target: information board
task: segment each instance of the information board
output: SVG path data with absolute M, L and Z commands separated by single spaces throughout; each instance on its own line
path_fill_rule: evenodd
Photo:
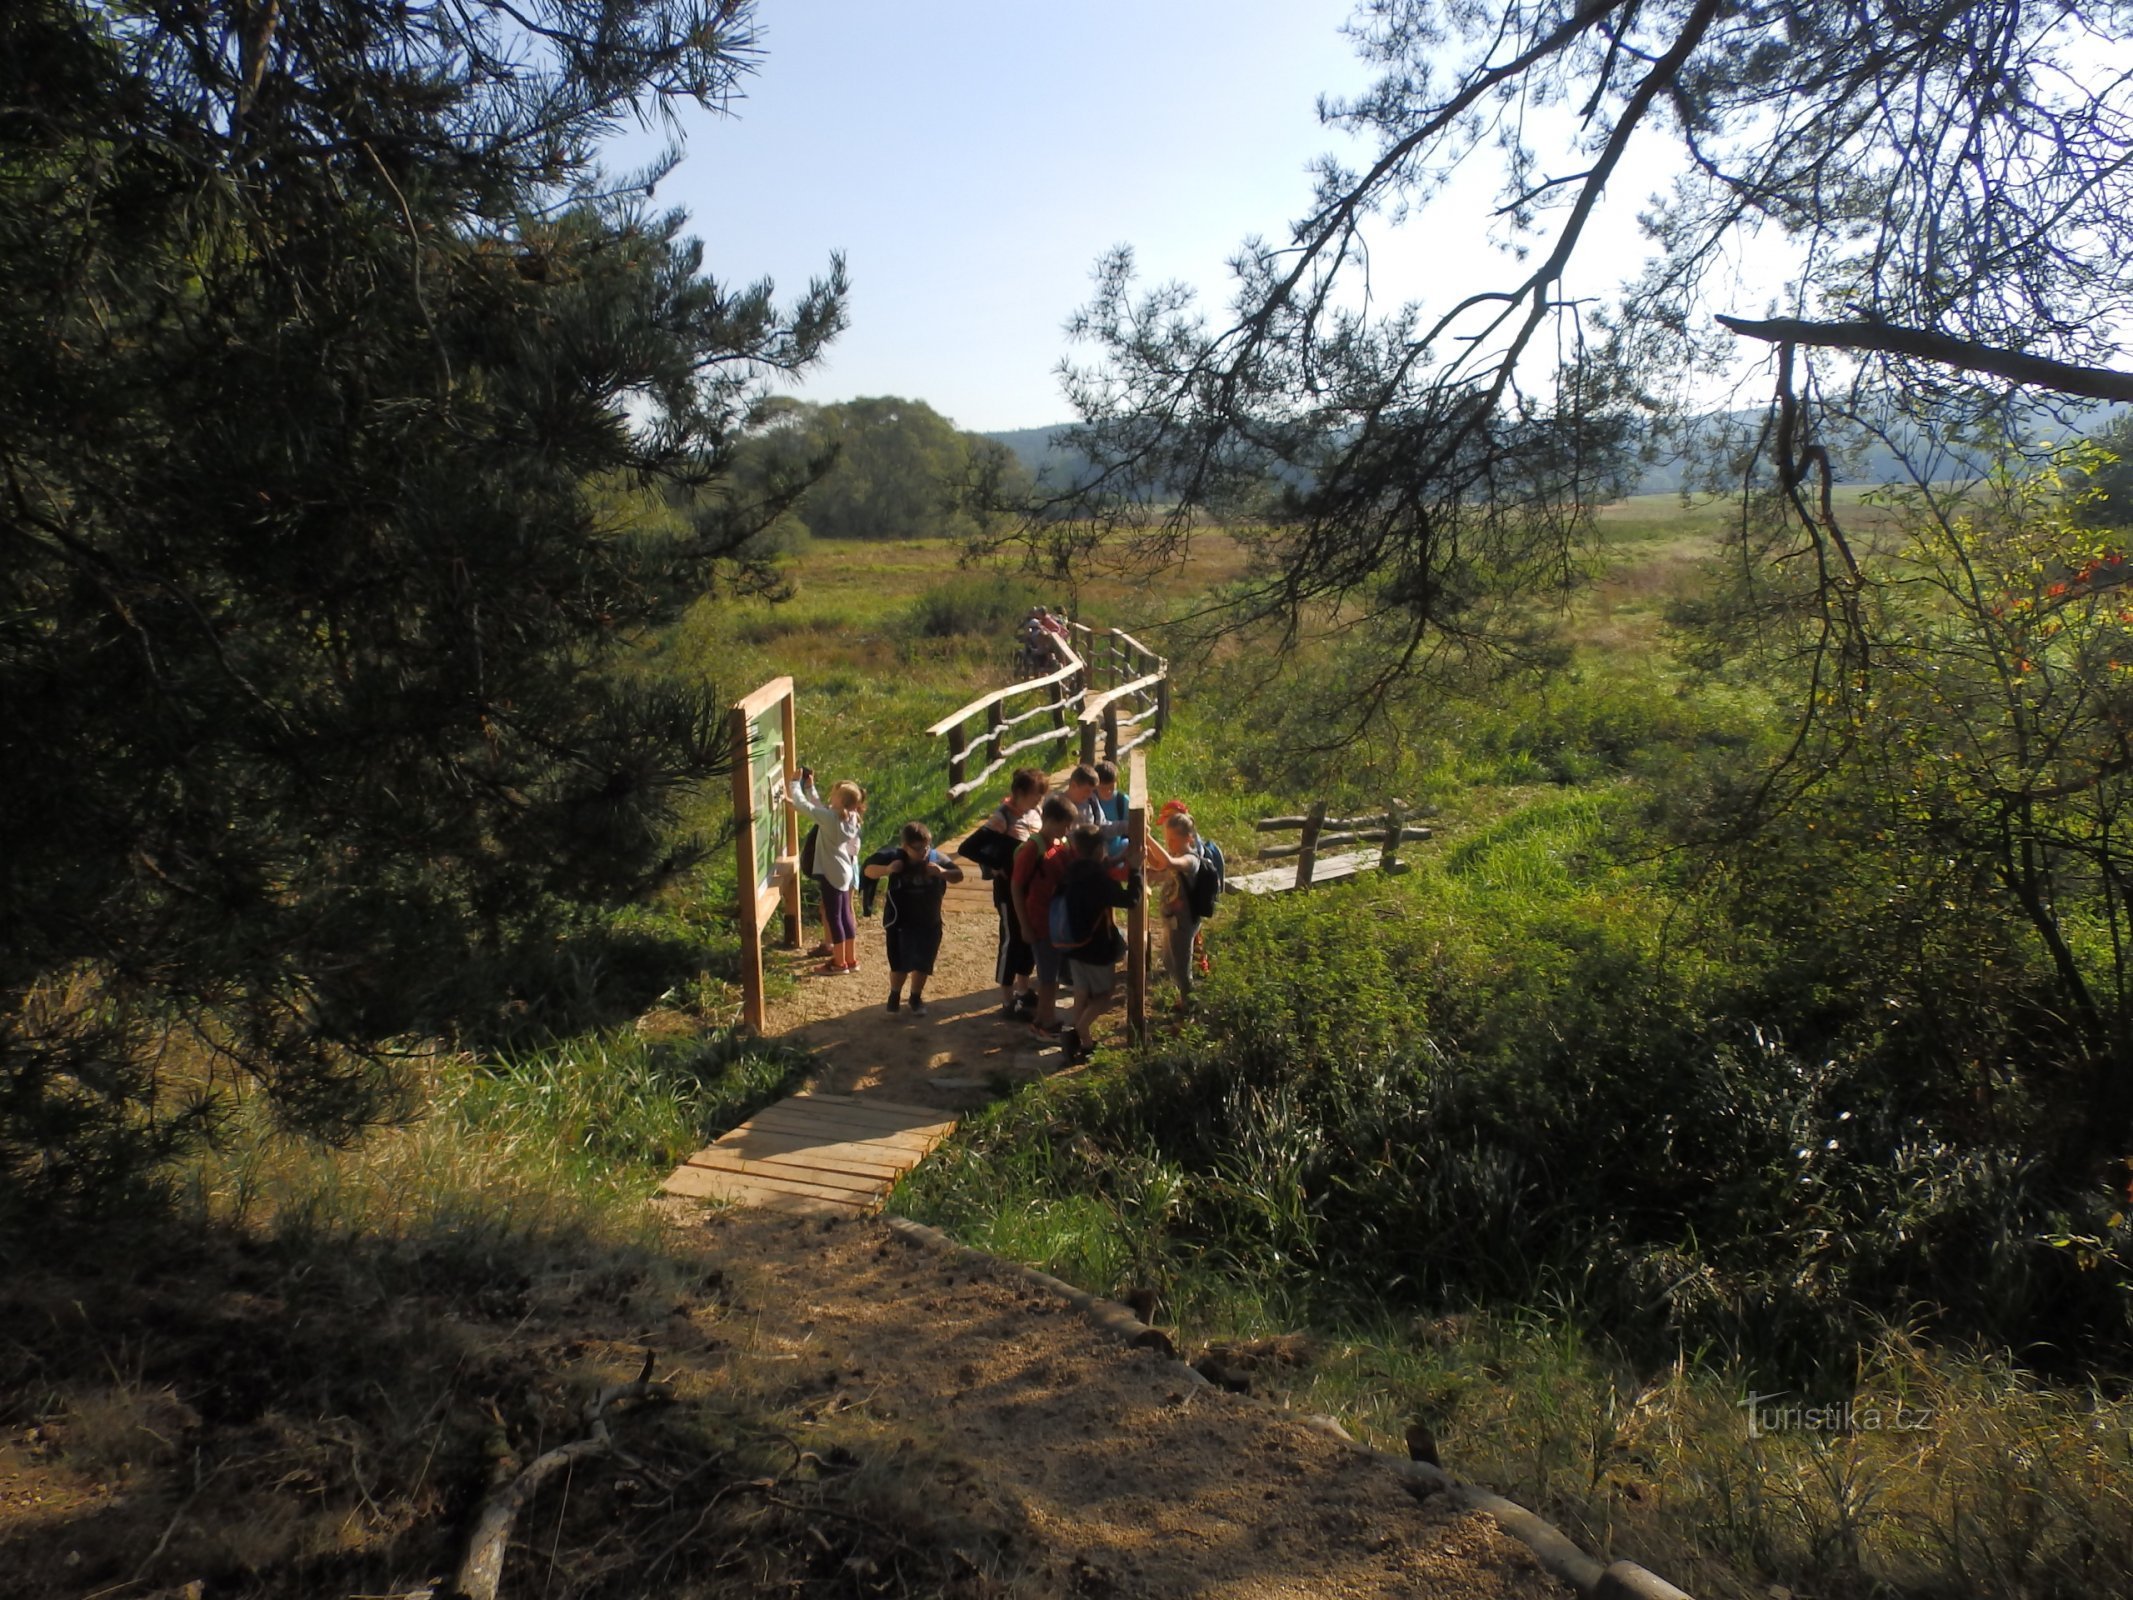
M 734 744 L 733 798 L 744 1022 L 760 1032 L 765 1018 L 761 940 L 764 930 L 781 902 L 785 913 L 785 944 L 799 945 L 802 913 L 798 865 L 799 821 L 783 798 L 785 787 L 798 773 L 793 679 L 786 677 L 772 680 L 733 706 L 729 731 Z

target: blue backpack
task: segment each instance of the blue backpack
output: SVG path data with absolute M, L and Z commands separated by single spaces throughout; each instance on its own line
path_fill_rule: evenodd
M 1202 838 L 1196 841 L 1193 848 L 1200 864 L 1190 885 L 1189 902 L 1194 920 L 1204 921 L 1214 916 L 1219 897 L 1225 886 L 1225 864 L 1222 851 L 1214 841 Z

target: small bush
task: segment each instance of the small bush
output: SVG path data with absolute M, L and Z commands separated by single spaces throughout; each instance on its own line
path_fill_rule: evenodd
M 1023 578 L 997 574 L 965 574 L 925 590 L 912 604 L 903 628 L 914 637 L 941 639 L 975 635 L 1010 636 L 1032 606 L 1042 603 L 1044 598 L 1034 584 Z

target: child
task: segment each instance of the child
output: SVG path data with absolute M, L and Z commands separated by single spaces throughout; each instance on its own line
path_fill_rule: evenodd
M 998 922 L 995 979 L 1002 992 L 1001 1016 L 1009 1021 L 1033 1017 L 1038 1003 L 1033 980 L 1036 959 L 1014 908 L 1011 875 L 1003 872 L 991 874 L 993 898 Z M 1024 767 L 1013 774 L 1009 796 L 986 818 L 985 827 L 1008 835 L 1019 844 L 1037 834 L 1041 825 L 1041 808 L 1049 786 L 1049 776 L 1037 768 Z
M 1129 831 L 1122 802 L 1119 809 L 1117 820 L 1113 821 L 1104 812 L 1097 795 L 1099 781 L 1097 769 L 1087 765 L 1078 765 L 1070 771 L 1066 784 L 1066 798 L 1075 811 L 1077 821 L 1094 825 L 1106 839 L 1123 838 Z
M 1142 889 L 1138 869 L 1130 870 L 1122 880 L 1106 863 L 1106 839 L 1100 828 L 1086 823 L 1075 827 L 1070 841 L 1071 859 L 1057 893 L 1065 901 L 1064 921 L 1073 941 L 1064 952 L 1074 1001 L 1066 1042 L 1070 1066 L 1086 1060 L 1092 1045 L 1093 1024 L 1115 997 L 1117 963 L 1127 951 L 1112 914 L 1114 908 L 1131 906 Z
M 1196 847 L 1196 824 L 1188 811 L 1166 806 L 1162 820 L 1163 844 L 1148 840 L 1147 868 L 1159 887 L 1163 957 L 1177 991 L 1176 1011 L 1184 1012 L 1190 999 L 1194 976 L 1194 947 L 1200 924 L 1192 894 L 1202 863 Z
M 1092 797 L 1096 813 L 1092 820 L 1101 825 L 1111 825 L 1105 829 L 1109 840 L 1108 853 L 1115 864 L 1122 861 L 1129 846 L 1127 822 L 1130 803 L 1130 797 L 1118 788 L 1118 770 L 1115 764 L 1107 760 L 1097 762 L 1093 770 L 1095 783 Z
M 1029 1020 L 1033 1035 L 1047 1041 L 1057 1036 L 1056 1002 L 1060 976 L 1057 952 L 1049 938 L 1049 905 L 1064 863 L 1056 849 L 1075 825 L 1074 809 L 1062 796 L 1052 795 L 1042 803 L 1039 832 L 1022 845 L 1014 860 L 1010 889 L 1023 938 L 1032 950 L 1036 987 Z
M 899 845 L 878 851 L 864 864 L 864 876 L 870 880 L 887 880 L 883 924 L 891 983 L 886 1009 L 892 1013 L 900 1010 L 907 976 L 910 983 L 911 1015 L 925 1017 L 924 990 L 934 968 L 942 937 L 942 903 L 946 884 L 963 879 L 962 867 L 932 848 L 932 836 L 925 823 L 912 821 L 902 827 Z
M 835 784 L 827 805 L 816 795 L 813 768 L 802 767 L 798 786 L 788 786 L 784 797 L 794 809 L 814 819 L 820 829 L 815 856 L 815 867 L 824 884 L 825 920 L 831 946 L 829 973 L 848 974 L 859 971 L 851 896 L 859 881 L 860 841 L 865 805 L 864 790 L 849 779 Z

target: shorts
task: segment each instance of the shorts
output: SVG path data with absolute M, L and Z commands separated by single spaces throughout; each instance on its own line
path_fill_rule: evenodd
M 1007 897 L 1005 880 L 995 880 L 994 900 L 999 924 L 995 972 L 995 983 L 1004 988 L 1031 974 L 1034 969 L 1035 959 L 1032 947 L 1022 938 Z
M 1093 996 L 1106 996 L 1114 990 L 1117 973 L 1116 965 L 1085 962 L 1077 959 L 1069 959 L 1067 963 L 1072 988 L 1075 993 Z
M 892 972 L 932 975 L 943 937 L 942 925 L 938 921 L 927 924 L 906 924 L 901 922 L 884 927 L 888 966 Z
M 1060 982 L 1062 971 L 1062 959 L 1057 949 L 1048 938 L 1038 938 L 1031 946 L 1034 953 L 1034 970 L 1038 983 L 1052 986 Z

